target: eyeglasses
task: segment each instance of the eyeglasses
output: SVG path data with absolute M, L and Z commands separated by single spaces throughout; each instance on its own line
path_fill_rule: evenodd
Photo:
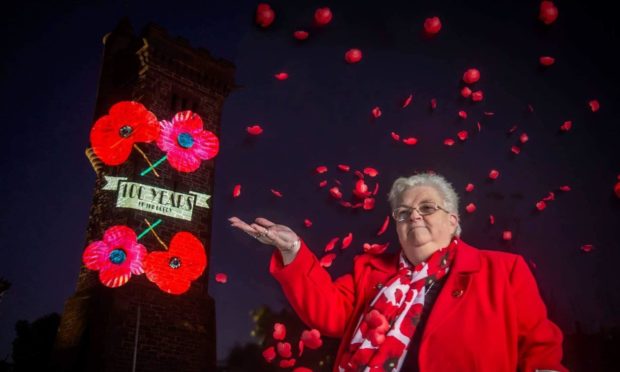
M 417 208 L 413 207 L 398 207 L 392 211 L 392 216 L 396 222 L 402 222 L 408 220 L 415 209 L 421 216 L 425 216 L 433 214 L 439 210 L 449 213 L 449 211 L 433 202 L 425 202 L 420 204 Z

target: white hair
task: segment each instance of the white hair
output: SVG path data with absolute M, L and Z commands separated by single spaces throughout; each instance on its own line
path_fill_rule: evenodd
M 388 195 L 388 200 L 391 206 L 392 210 L 402 203 L 402 195 L 407 189 L 418 186 L 428 186 L 433 188 L 439 193 L 443 200 L 443 207 L 457 216 L 460 222 L 458 210 L 459 198 L 454 188 L 443 176 L 430 172 L 426 172 L 413 175 L 409 177 L 401 177 L 395 180 Z M 462 230 L 460 224 L 458 222 L 454 235 L 460 237 Z

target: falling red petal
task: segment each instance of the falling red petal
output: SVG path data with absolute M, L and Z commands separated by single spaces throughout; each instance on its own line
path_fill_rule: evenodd
M 273 333 L 272 335 L 275 340 L 279 340 L 281 341 L 285 339 L 286 335 L 286 327 L 284 324 L 280 323 L 275 323 L 273 327 Z
M 281 81 L 284 80 L 288 79 L 289 75 L 287 74 L 289 73 L 281 72 L 274 75 L 274 76 L 276 79 Z
M 600 107 L 600 104 L 598 100 L 592 100 L 588 103 L 592 112 L 596 112 L 599 111 Z
M 317 25 L 322 26 L 326 25 L 332 21 L 333 15 L 329 7 L 322 7 L 324 8 L 319 8 L 315 11 L 314 18 Z
M 620 198 L 620 182 L 619 182 L 617 183 L 616 183 L 614 187 L 614 191 L 617 197 Z
M 448 138 L 444 140 L 443 144 L 447 146 L 453 146 L 455 142 L 452 138 Z
M 325 166 L 317 166 L 315 170 L 316 172 L 316 173 L 320 174 L 324 173 L 328 171 L 328 168 Z
M 379 183 L 376 183 L 372 195 L 376 195 L 378 193 L 379 187 Z
M 342 198 L 342 194 L 339 189 L 339 188 L 335 186 L 335 187 L 330 188 L 329 191 L 332 197 L 333 197 L 336 199 L 340 199 Z
M 512 239 L 512 232 L 508 230 L 504 231 L 503 230 L 502 236 L 503 240 L 508 241 Z
M 381 227 L 377 233 L 377 236 L 382 236 L 380 235 L 384 234 L 388 227 L 389 226 L 390 218 L 391 217 L 387 216 L 386 217 Z
M 282 197 L 283 196 L 282 193 L 277 190 L 273 189 L 271 189 L 272 194 L 278 197 Z
M 226 273 L 217 273 L 215 276 L 215 281 L 219 283 L 223 284 L 227 283 L 228 278 Z
M 365 243 L 363 244 L 363 248 L 364 252 L 369 254 L 376 255 L 382 254 L 388 247 L 390 243 L 388 242 L 389 243 L 381 244 L 373 244 Z
M 479 90 L 472 92 L 472 93 L 471 97 L 473 102 L 479 102 L 483 100 L 484 96 L 483 91 Z
M 321 333 L 316 329 L 302 331 L 300 339 L 309 349 L 316 349 L 320 348 L 323 344 L 321 337 Z
M 319 262 L 322 267 L 330 267 L 335 259 L 336 258 L 336 254 L 332 253 L 328 253 L 330 254 L 327 254 L 320 259 Z
M 342 239 L 342 242 L 341 249 L 345 249 L 349 247 L 351 243 L 353 238 L 353 234 L 350 232 L 349 234 Z
M 511 134 L 515 132 L 517 130 L 518 126 L 516 125 L 515 125 L 509 129 L 508 133 Z
M 437 104 L 437 100 L 436 98 L 432 98 L 430 101 L 430 105 L 432 110 L 434 110 L 437 108 L 438 102 Z
M 536 263 L 532 260 L 529 260 L 529 262 L 530 266 L 534 269 L 538 268 L 537 267 Z
M 465 188 L 466 191 L 468 192 L 472 192 L 474 189 L 474 184 L 470 183 L 468 183 Z
M 364 181 L 363 179 L 360 179 L 356 182 L 355 187 L 353 190 L 353 194 L 360 199 L 364 199 L 370 196 L 371 192 L 368 191 L 368 187 Z
M 301 41 L 305 40 L 308 38 L 309 34 L 307 31 L 302 30 L 298 30 L 293 33 L 294 38 Z
M 263 131 L 262 127 L 259 125 L 254 125 L 250 127 L 245 128 L 248 134 L 256 136 L 261 134 Z
M 358 63 L 362 58 L 362 53 L 360 49 L 353 48 L 348 50 L 345 54 L 345 61 L 350 64 Z
M 439 17 L 430 17 L 432 18 L 427 18 L 424 23 L 424 30 L 427 34 L 432 35 L 434 35 L 438 33 L 441 29 L 442 25 L 440 20 Z
M 272 346 L 264 350 L 262 354 L 264 359 L 269 363 L 270 363 L 276 358 L 276 354 L 275 347 Z
M 289 359 L 281 360 L 279 363 L 280 368 L 288 368 L 293 367 L 296 363 L 296 359 L 293 358 Z
M 401 141 L 407 145 L 416 145 L 418 143 L 418 139 L 414 137 L 409 137 L 404 139 Z
M 517 155 L 519 154 L 521 150 L 520 147 L 514 145 L 511 147 L 511 151 L 515 154 Z
M 553 65 L 555 61 L 556 60 L 552 57 L 548 56 L 543 56 L 539 58 L 539 63 L 543 66 L 547 67 Z
M 526 133 L 522 133 L 519 138 L 520 142 L 523 144 L 525 144 L 529 139 L 528 135 Z
M 410 94 L 403 102 L 401 106 L 403 108 L 407 108 L 405 107 L 409 106 L 412 101 L 413 98 L 413 94 Z
M 256 23 L 262 27 L 265 28 L 272 24 L 275 18 L 275 13 L 271 8 L 269 4 L 259 3 L 257 7 L 255 19 Z
M 368 210 L 372 210 L 374 207 L 375 203 L 375 199 L 373 198 L 365 198 L 363 202 L 363 209 Z
M 468 137 L 468 132 L 466 130 L 462 130 L 457 133 L 457 137 L 462 141 L 465 141 Z
M 466 70 L 464 74 L 463 75 L 463 81 L 468 84 L 472 84 L 480 80 L 480 71 L 474 68 L 470 69 Z
M 278 342 L 276 346 L 276 349 L 279 355 L 283 358 L 290 358 L 292 355 L 291 349 L 291 344 L 287 342 Z
M 592 251 L 594 248 L 594 246 L 590 244 L 585 244 L 580 247 L 581 250 L 587 253 Z
M 327 184 L 327 180 L 324 180 L 319 183 L 319 187 L 321 187 L 321 188 L 326 186 Z
M 303 353 L 304 349 L 304 344 L 303 340 L 299 340 L 298 345 L 298 357 L 301 357 Z M 303 369 L 304 368 L 297 368 L 293 371 L 299 371 Z
M 552 1 L 542 1 L 540 4 L 539 18 L 544 24 L 548 25 L 554 23 L 558 16 L 558 10 Z
M 565 132 L 569 131 L 572 127 L 572 121 L 565 121 L 560 128 L 560 130 Z
M 489 215 L 489 223 L 492 225 L 494 225 L 495 221 L 495 219 L 494 215 Z
M 551 201 L 555 200 L 555 193 L 551 192 L 549 192 L 548 196 L 545 197 L 541 200 L 546 201 Z
M 392 132 L 391 131 L 391 136 L 394 140 L 399 142 L 400 140 L 400 135 L 396 134 L 398 133 Z
M 310 228 L 312 225 L 313 224 L 311 220 L 307 219 L 304 219 L 304 223 L 305 227 Z
M 466 119 L 467 117 L 467 113 L 464 111 L 462 110 L 458 112 L 458 116 L 463 119 Z
M 481 123 L 479 122 L 477 122 L 477 127 L 479 133 L 481 130 Z
M 494 169 L 492 170 L 491 170 L 488 177 L 493 180 L 497 179 L 499 176 L 499 171 L 498 171 Z
M 559 189 L 564 192 L 567 192 L 571 190 L 570 186 L 566 185 L 563 185 L 562 187 L 561 185 Z
M 339 164 L 338 167 L 341 171 L 348 172 L 350 170 L 350 166 L 348 165 L 343 164 Z
M 543 202 L 542 200 L 538 202 L 537 201 L 536 206 L 535 204 L 537 210 L 541 211 L 545 209 L 546 208 L 546 204 L 544 200 Z
M 371 111 L 372 115 L 375 119 L 380 117 L 382 114 L 380 107 L 376 106 Z
M 378 175 L 378 171 L 376 169 L 369 167 L 367 167 L 363 169 L 363 173 L 368 175 L 370 177 L 375 177 Z
M 473 213 L 476 209 L 476 207 L 474 203 L 469 203 L 465 208 L 468 213 Z
M 469 87 L 463 87 L 460 92 L 462 97 L 467 98 L 473 93 Z
M 238 184 L 236 185 L 235 185 L 233 190 L 233 194 L 232 194 L 234 198 L 236 198 L 240 196 L 241 192 L 241 186 L 242 185 Z
M 334 249 L 336 244 L 340 239 L 339 237 L 334 237 L 336 238 L 332 238 L 326 245 L 324 249 L 324 252 L 328 252 L 333 250 Z

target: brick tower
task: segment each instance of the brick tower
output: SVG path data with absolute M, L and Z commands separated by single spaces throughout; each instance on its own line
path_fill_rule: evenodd
M 126 284 L 113 288 L 103 285 L 98 272 L 82 265 L 75 294 L 66 301 L 55 345 L 54 370 L 70 371 L 215 371 L 216 347 L 214 302 L 208 292 L 208 262 L 206 268 L 183 294 L 168 294 L 144 275 L 133 275 Z M 147 25 L 140 35 L 135 35 L 129 21 L 124 18 L 114 30 L 103 38 L 104 52 L 95 113 L 95 120 L 107 114 L 111 106 L 120 101 L 140 102 L 160 120 L 170 120 L 177 112 L 189 110 L 201 116 L 205 129 L 219 136 L 221 110 L 225 99 L 234 86 L 234 64 L 212 57 L 207 50 L 193 48 L 183 39 L 170 37 L 160 26 Z M 115 225 L 125 225 L 137 233 L 146 232 L 139 240 L 148 252 L 165 250 L 175 234 L 182 231 L 192 233 L 202 244 L 208 260 L 210 253 L 211 206 L 214 181 L 214 159 L 202 161 L 198 170 L 191 172 L 180 172 L 164 161 L 148 174 L 141 175 L 149 159 L 154 163 L 165 154 L 154 142 L 140 144 L 121 165 L 113 166 L 105 165 L 90 148 L 85 151 L 97 174 L 94 194 L 84 248 L 93 242 L 102 240 L 105 230 Z M 143 189 L 144 194 L 152 193 L 153 198 L 147 203 L 122 204 L 121 200 L 130 185 Z M 182 216 L 169 211 L 175 209 L 170 200 L 186 200 L 187 207 Z M 161 219 L 156 228 L 147 229 Z M 159 200 L 153 196 L 161 194 Z

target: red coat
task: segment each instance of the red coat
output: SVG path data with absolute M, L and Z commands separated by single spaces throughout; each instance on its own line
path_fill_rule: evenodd
M 560 363 L 562 357 L 562 334 L 558 327 L 547 318 L 546 308 L 540 296 L 535 279 L 521 256 L 503 252 L 480 250 L 459 241 L 454 263 L 430 314 L 419 349 L 419 367 L 421 372 L 468 371 L 484 372 L 552 370 L 567 371 Z M 398 254 L 374 256 L 366 254 L 355 257 L 353 272 L 333 280 L 307 246 L 302 242 L 300 252 L 289 265 L 283 266 L 280 254 L 274 252 L 269 270 L 280 283 L 288 300 L 301 319 L 310 327 L 318 329 L 323 335 L 342 338 L 334 368 L 336 372 L 344 348 L 348 346 L 360 315 L 381 288 L 397 272 Z

